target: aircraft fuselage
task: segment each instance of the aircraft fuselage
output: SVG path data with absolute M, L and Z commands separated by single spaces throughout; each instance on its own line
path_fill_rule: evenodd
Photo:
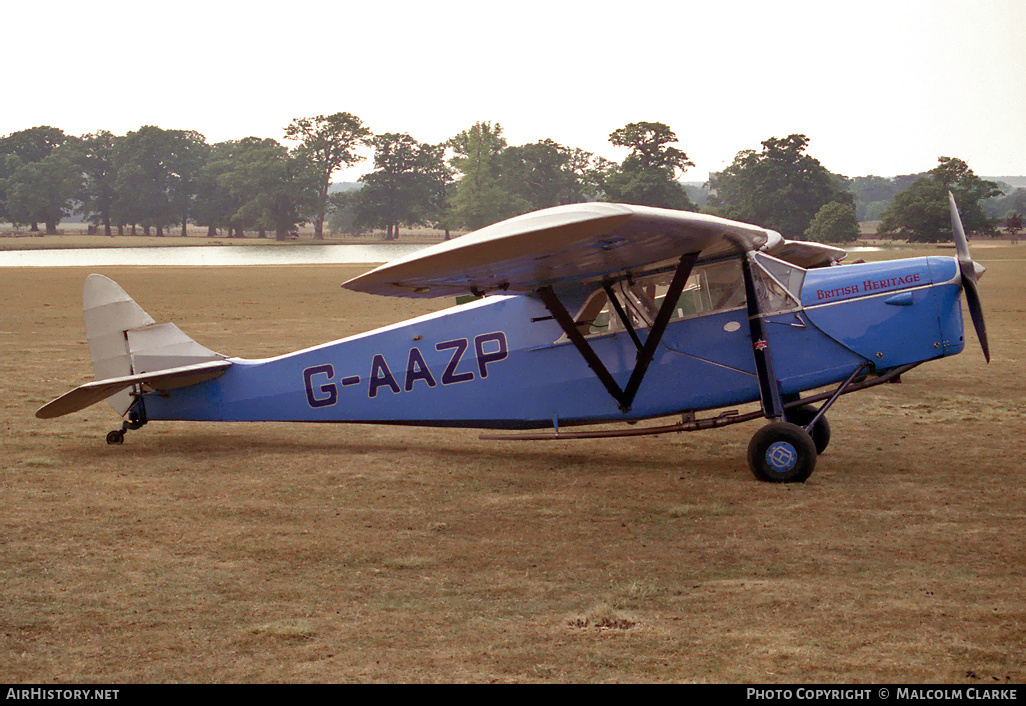
M 963 343 L 959 272 L 953 258 L 922 257 L 904 260 L 821 268 L 795 273 L 793 299 L 778 295 L 763 315 L 765 338 L 753 342 L 744 301 L 716 310 L 671 320 L 629 411 L 622 411 L 536 294 L 490 296 L 446 310 L 290 354 L 262 360 L 235 359 L 223 376 L 195 386 L 142 396 L 147 419 L 153 420 L 352 422 L 488 428 L 538 428 L 595 422 L 634 420 L 755 402 L 761 398 L 752 347 L 771 348 L 782 395 L 787 397 L 844 380 L 861 364 L 869 362 L 876 372 L 961 352 Z M 635 365 L 639 349 L 627 330 L 591 333 L 588 341 L 618 384 L 625 385 Z

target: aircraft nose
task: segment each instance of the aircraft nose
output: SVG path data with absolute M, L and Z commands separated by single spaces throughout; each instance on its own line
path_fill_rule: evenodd
M 976 277 L 978 280 L 986 272 L 986 268 L 978 262 L 974 261 L 973 264 Z

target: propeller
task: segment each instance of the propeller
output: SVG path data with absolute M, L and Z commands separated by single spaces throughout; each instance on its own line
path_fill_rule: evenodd
M 967 303 L 974 327 L 986 360 L 990 361 L 989 347 L 986 334 L 986 328 L 977 283 L 978 278 L 986 269 L 973 261 L 970 254 L 967 240 L 953 194 L 948 191 L 951 220 L 957 255 L 957 259 Z

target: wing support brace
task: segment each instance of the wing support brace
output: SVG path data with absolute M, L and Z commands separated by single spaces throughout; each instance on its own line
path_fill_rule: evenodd
M 615 309 L 639 350 L 633 371 L 625 388 L 621 388 L 580 330 L 570 314 L 551 288 L 547 286 L 537 289 L 539 297 L 612 397 L 618 404 L 620 411 L 626 413 L 630 411 L 632 404 L 660 342 L 699 253 L 687 253 L 681 257 L 666 294 L 644 343 L 641 343 L 622 307 L 607 285 L 606 290 Z
M 609 283 L 604 283 L 603 288 L 607 295 L 609 301 L 613 307 L 619 319 L 623 324 L 639 351 L 644 347 L 632 324 L 615 293 Z
M 753 348 L 753 352 L 760 391 L 760 397 L 764 416 L 768 419 L 783 420 L 784 409 L 779 380 L 776 375 L 771 350 L 767 336 L 759 298 L 753 271 L 754 264 L 752 254 L 750 251 L 742 261 L 749 327 Z

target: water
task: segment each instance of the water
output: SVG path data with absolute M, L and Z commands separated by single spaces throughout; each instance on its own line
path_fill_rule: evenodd
M 126 248 L 95 248 L 0 251 L 0 267 L 91 267 L 128 265 L 133 266 L 242 266 L 265 265 L 350 264 L 366 264 L 387 262 L 427 247 L 420 244 L 372 243 L 367 245 L 357 244 L 336 245 L 246 246 L 142 247 Z
M 0 251 L 0 267 L 65 267 L 136 266 L 235 266 L 384 263 L 410 254 L 428 246 L 419 244 L 370 243 L 369 244 L 264 246 L 207 246 L 61 249 Z M 878 247 L 850 247 L 849 253 L 883 250 Z

